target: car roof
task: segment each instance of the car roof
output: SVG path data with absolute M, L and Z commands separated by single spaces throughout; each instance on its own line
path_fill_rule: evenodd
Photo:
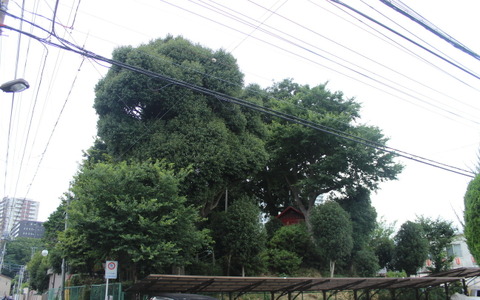
M 151 296 L 150 299 L 152 299 L 156 298 L 159 300 L 163 299 L 168 298 L 176 300 L 216 300 L 218 299 L 210 296 L 195 294 L 175 293 L 159 293 Z

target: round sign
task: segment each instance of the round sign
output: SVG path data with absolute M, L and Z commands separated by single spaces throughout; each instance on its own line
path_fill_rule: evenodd
M 116 263 L 114 262 L 110 262 L 107 264 L 107 268 L 110 270 L 114 270 L 116 267 Z

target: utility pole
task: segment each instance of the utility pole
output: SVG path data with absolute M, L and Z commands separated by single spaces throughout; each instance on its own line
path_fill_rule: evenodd
M 65 257 L 62 258 L 61 271 L 61 300 L 65 300 L 65 288 L 66 268 L 66 262 Z M 66 231 L 68 227 L 68 209 L 70 201 L 70 198 L 67 198 L 65 209 L 64 222 L 64 231 Z

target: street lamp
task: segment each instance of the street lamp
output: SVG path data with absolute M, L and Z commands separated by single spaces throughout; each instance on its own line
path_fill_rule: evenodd
M 10 93 L 20 92 L 25 90 L 29 88 L 30 85 L 29 84 L 26 80 L 19 78 L 21 79 L 17 79 L 9 81 L 5 83 L 0 86 L 0 89 L 5 92 Z

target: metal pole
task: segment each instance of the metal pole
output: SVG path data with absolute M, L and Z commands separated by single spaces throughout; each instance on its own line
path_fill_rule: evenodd
M 61 272 L 62 272 L 61 287 L 61 300 L 65 300 L 65 285 L 66 267 L 66 262 L 64 256 L 62 259 Z M 68 212 L 68 208 L 69 200 L 67 200 L 67 204 L 65 208 L 64 228 L 65 232 L 67 230 Z
M 4 261 L 4 260 L 6 248 L 6 239 L 2 238 L 2 240 L 1 241 L 3 245 L 2 246 L 1 254 L 0 259 L 0 275 L 3 269 Z
M 105 294 L 105 298 L 103 299 L 108 300 L 108 289 L 109 283 L 109 279 L 107 276 L 106 281 Z
M 61 300 L 64 300 L 65 298 L 65 258 L 62 258 L 61 271 Z
M 16 288 L 16 292 L 14 296 L 14 299 L 17 300 L 21 297 L 20 296 L 22 288 L 24 274 L 25 266 L 21 266 L 19 277 L 18 283 Z

